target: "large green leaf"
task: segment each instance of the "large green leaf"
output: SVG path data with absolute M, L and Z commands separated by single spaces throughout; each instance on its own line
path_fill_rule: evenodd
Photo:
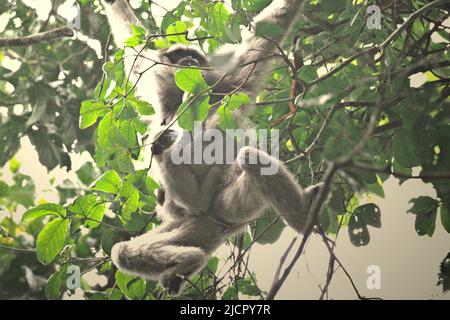
M 273 211 L 268 211 L 260 218 L 256 221 L 255 228 L 254 239 L 257 239 L 257 242 L 261 244 L 268 244 L 275 243 L 279 238 L 281 234 L 285 227 L 285 225 L 280 218 L 278 219 Z
M 56 218 L 47 224 L 42 230 L 39 234 L 37 240 L 37 256 L 38 260 L 44 264 L 48 264 L 52 262 L 55 258 L 61 251 L 66 241 L 68 233 L 70 223 L 69 219 L 60 218 Z
M 120 271 L 117 271 L 115 276 L 117 284 L 121 291 L 130 299 L 142 299 L 145 295 L 147 287 L 145 281 L 141 278 L 136 277 L 128 275 Z
M 97 179 L 91 188 L 91 189 L 108 193 L 117 194 L 120 192 L 121 184 L 121 179 L 119 175 L 116 171 L 112 170 L 105 173 Z
M 66 212 L 65 208 L 58 204 L 50 203 L 46 203 L 37 206 L 33 208 L 26 211 L 23 216 L 22 219 L 24 221 L 32 220 L 43 216 L 50 215 L 57 215 L 63 217 L 65 216 Z
M 86 100 L 88 101 L 84 101 L 81 105 L 80 112 L 80 129 L 84 129 L 94 124 L 97 120 L 97 119 L 105 114 L 107 110 L 103 103 L 96 102 L 91 100 Z
M 184 68 L 179 70 L 175 74 L 175 81 L 178 87 L 184 91 L 191 94 L 195 94 L 200 92 L 208 87 L 208 85 L 204 79 L 199 69 L 192 69 Z
M 434 232 L 437 212 L 438 204 L 437 200 L 427 196 L 421 196 L 413 199 L 408 202 L 413 203 L 413 206 L 407 211 L 416 215 L 415 227 L 417 234 L 421 236 L 425 235 L 432 236 Z

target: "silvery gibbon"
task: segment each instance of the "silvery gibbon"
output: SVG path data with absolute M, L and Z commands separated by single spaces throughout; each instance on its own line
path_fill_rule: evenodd
M 151 148 L 156 164 L 152 170 L 158 173 L 161 186 L 158 196 L 157 214 L 164 217 L 162 224 L 149 232 L 125 242 L 115 243 L 111 255 L 113 263 L 121 270 L 148 279 L 158 280 L 170 295 L 178 295 L 182 289 L 184 280 L 199 271 L 206 263 L 213 252 L 231 236 L 242 230 L 251 221 L 257 218 L 268 208 L 272 208 L 292 227 L 299 232 L 303 232 L 312 200 L 322 185 L 315 185 L 303 190 L 289 171 L 276 158 L 261 150 L 248 146 L 238 149 L 232 164 L 173 164 L 170 155 L 172 151 L 180 142 L 180 133 L 173 123 L 183 99 L 183 91 L 175 84 L 174 73 L 183 66 L 199 67 L 206 82 L 212 86 L 211 104 L 216 105 L 225 94 L 237 90 L 255 98 L 267 71 L 267 58 L 276 48 L 271 39 L 250 34 L 247 39 L 234 50 L 234 56 L 227 55 L 230 67 L 226 70 L 209 67 L 214 58 L 209 58 L 194 46 L 175 46 L 157 51 L 144 48 L 125 48 L 126 55 L 125 68 L 132 81 L 138 81 L 137 94 L 155 107 L 157 120 L 153 119 L 152 129 L 157 133 Z M 124 41 L 132 35 L 132 25 L 141 25 L 126 0 L 102 0 L 113 35 L 118 46 L 123 47 Z M 305 0 L 275 0 L 257 16 L 256 21 L 274 24 L 288 33 Z M 212 107 L 204 124 L 205 129 L 218 127 L 217 107 Z M 262 175 L 260 169 L 265 166 L 275 166 L 279 169 L 272 175 Z M 248 160 L 253 157 L 259 161 L 251 165 Z M 249 111 L 235 115 L 245 118 Z M 140 57 L 135 52 L 142 52 Z

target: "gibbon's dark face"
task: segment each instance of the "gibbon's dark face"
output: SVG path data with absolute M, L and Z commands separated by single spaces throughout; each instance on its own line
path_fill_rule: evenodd
M 186 47 L 176 47 L 178 48 L 165 50 L 163 53 L 164 56 L 168 58 L 171 63 L 180 65 L 204 67 L 208 65 L 208 61 L 202 53 L 195 49 Z

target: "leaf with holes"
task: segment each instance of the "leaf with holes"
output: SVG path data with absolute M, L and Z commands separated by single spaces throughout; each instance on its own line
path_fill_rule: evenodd
M 360 206 L 356 208 L 350 218 L 348 225 L 348 230 L 350 239 L 352 243 L 356 246 L 366 246 L 370 241 L 370 236 L 369 231 L 367 227 L 369 225 L 376 228 L 381 228 L 381 213 L 379 208 L 376 204 L 368 203 Z

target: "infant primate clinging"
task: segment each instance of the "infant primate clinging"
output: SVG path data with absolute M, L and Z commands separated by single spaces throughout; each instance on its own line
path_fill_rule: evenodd
M 170 294 L 175 295 L 181 291 L 184 278 L 191 276 L 203 267 L 212 253 L 229 237 L 242 229 L 252 220 L 260 216 L 270 206 L 295 230 L 302 232 L 307 219 L 312 199 L 321 186 L 317 185 L 302 190 L 291 173 L 275 158 L 263 151 L 252 147 L 243 147 L 238 152 L 232 164 L 174 164 L 170 156 L 173 149 L 181 141 L 172 139 L 181 133 L 166 127 L 174 118 L 183 98 L 183 92 L 175 85 L 174 74 L 180 67 L 188 65 L 203 67 L 208 66 L 208 60 L 198 49 L 177 46 L 155 52 L 145 48 L 142 54 L 160 62 L 141 75 L 154 62 L 141 58 L 132 64 L 133 57 L 124 63 L 132 81 L 140 75 L 140 81 L 137 86 L 137 94 L 154 105 L 161 127 L 152 148 L 160 176 L 159 180 L 165 192 L 157 212 L 166 218 L 159 227 L 137 238 L 114 245 L 112 252 L 112 260 L 119 269 L 147 278 L 157 279 Z M 212 89 L 213 93 L 229 93 L 237 88 L 253 97 L 257 96 L 267 68 L 267 57 L 275 48 L 271 40 L 253 35 L 241 47 L 242 54 L 234 59 L 240 67 L 228 72 L 204 67 L 202 74 L 209 85 L 216 84 Z M 106 12 L 117 44 L 122 47 L 124 42 L 131 34 L 131 26 L 140 24 L 125 0 L 104 0 Z M 300 0 L 276 0 L 261 13 L 257 20 L 276 24 L 288 32 L 304 1 Z M 205 129 L 217 127 L 216 108 L 212 108 L 205 123 Z M 262 166 L 278 166 L 279 170 L 273 175 L 261 175 Z M 216 102 L 224 95 L 211 95 L 210 103 Z M 259 161 L 255 164 L 249 164 L 248 159 L 253 157 Z M 126 54 L 135 55 L 135 50 L 126 49 Z M 156 90 L 149 90 L 156 85 Z M 193 136 L 194 141 L 200 137 Z

